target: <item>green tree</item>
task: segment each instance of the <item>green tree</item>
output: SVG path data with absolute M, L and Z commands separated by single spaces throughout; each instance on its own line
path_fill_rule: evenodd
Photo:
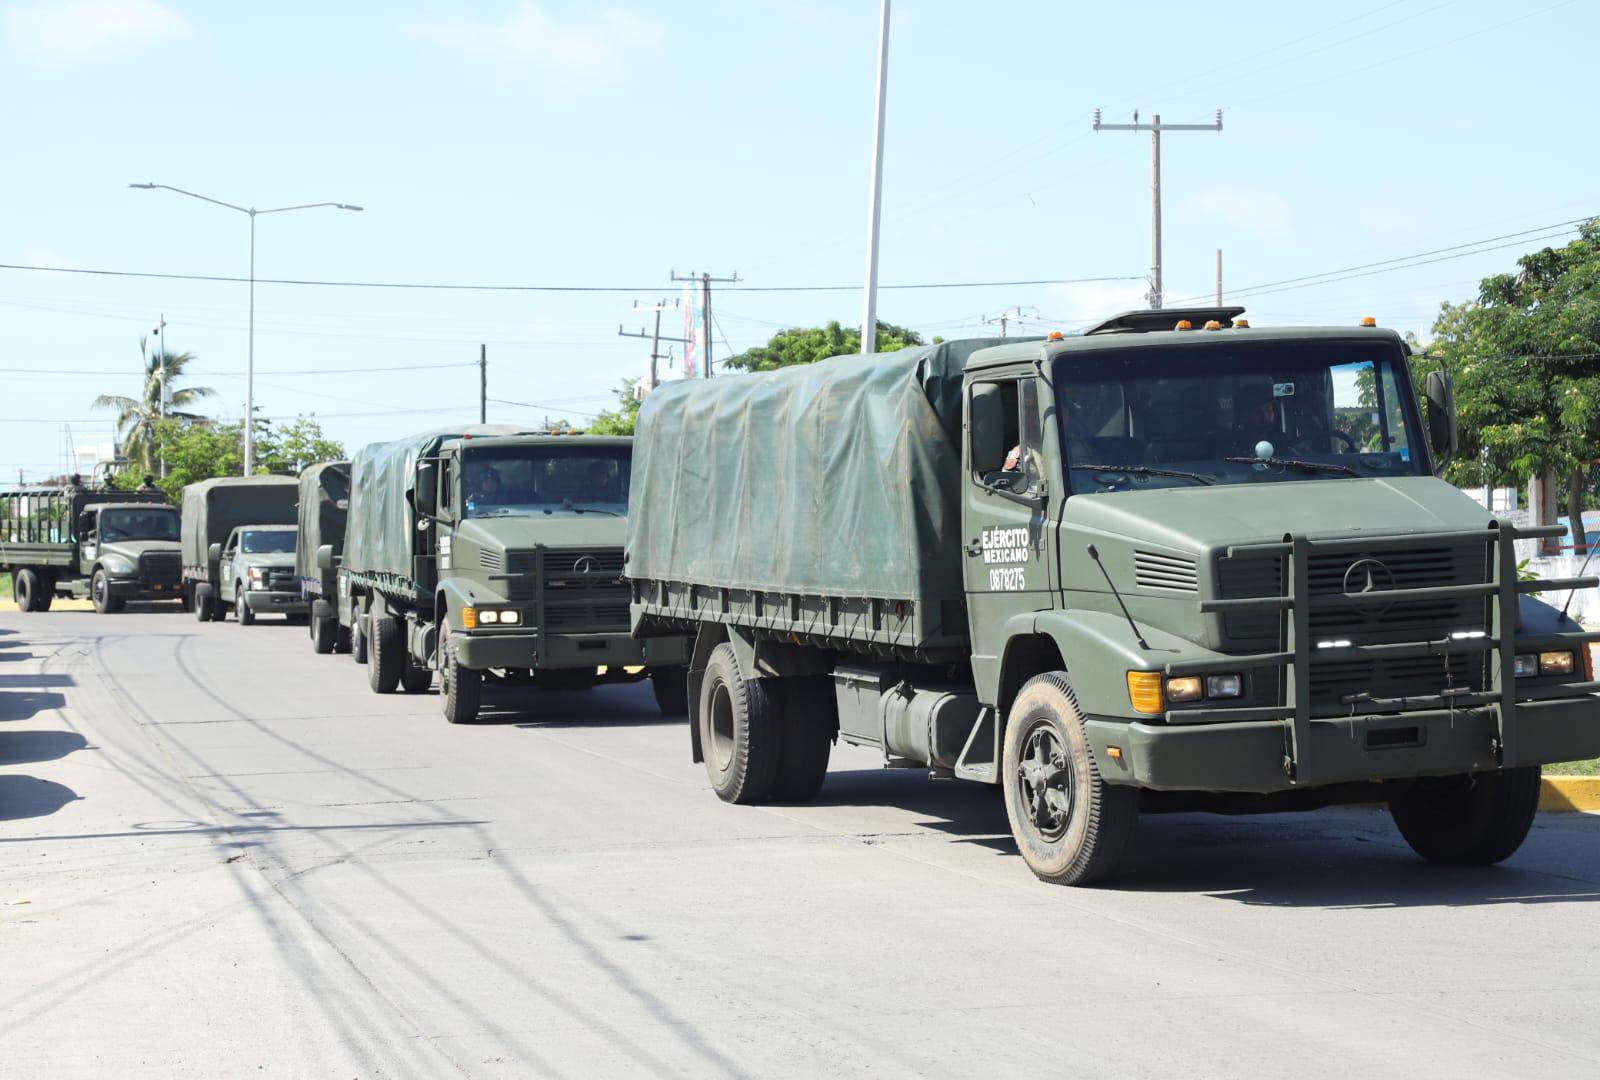
M 238 421 L 227 422 L 183 418 L 159 420 L 155 425 L 154 451 L 167 462 L 168 475 L 156 482 L 175 502 L 185 485 L 218 476 L 238 476 L 243 474 L 243 423 Z M 257 469 L 260 473 L 296 474 L 310 464 L 347 457 L 343 445 L 325 436 L 316 417 L 301 417 L 277 429 L 267 420 L 258 420 L 256 435 Z M 135 487 L 142 479 L 141 471 L 130 469 L 119 473 L 115 481 L 118 487 Z
M 187 352 L 175 354 L 162 349 L 153 354 L 148 351 L 146 338 L 140 337 L 139 342 L 144 385 L 139 397 L 105 394 L 97 396 L 92 407 L 117 409 L 116 422 L 121 453 L 138 463 L 142 472 L 152 471 L 155 456 L 152 451 L 157 423 L 163 415 L 184 420 L 198 420 L 198 415 L 187 410 L 202 398 L 214 395 L 214 391 L 207 387 L 177 387 L 188 365 L 194 361 L 194 355 Z M 163 380 L 167 388 L 167 406 L 164 411 L 161 403 Z
M 1587 464 L 1600 456 L 1600 218 L 1582 225 L 1579 238 L 1560 248 L 1545 248 L 1518 259 L 1518 272 L 1483 278 L 1477 299 L 1458 305 L 1445 304 L 1434 325 L 1430 353 L 1441 358 L 1453 375 L 1461 435 L 1461 458 L 1454 464 L 1451 479 L 1515 484 L 1530 475 L 1552 473 L 1566 480 L 1568 511 L 1578 552 L 1588 547 L 1582 521 Z
M 324 436 L 320 422 L 313 416 L 302 416 L 274 430 L 268 421 L 257 422 L 265 429 L 258 428 L 256 449 L 261 471 L 296 475 L 306 467 L 320 462 L 344 459 L 347 455 L 343 444 Z
M 606 435 L 633 435 L 641 402 L 635 396 L 636 379 L 624 379 L 616 391 L 618 403 L 617 409 L 603 411 L 591 420 L 585 429 L 589 434 Z
M 860 330 L 856 328 L 843 329 L 838 321 L 831 321 L 824 327 L 784 329 L 775 334 L 765 346 L 754 347 L 722 361 L 724 367 L 747 371 L 767 371 L 797 364 L 812 363 L 826 358 L 859 352 L 861 342 Z M 881 352 L 889 352 L 926 343 L 916 331 L 879 321 L 877 325 L 877 349 Z

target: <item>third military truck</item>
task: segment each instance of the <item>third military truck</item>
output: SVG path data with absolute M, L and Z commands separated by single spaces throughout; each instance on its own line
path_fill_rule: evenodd
M 439 672 L 443 712 L 451 723 L 471 722 L 479 715 L 483 683 L 574 690 L 649 677 L 663 712 L 684 712 L 686 639 L 671 635 L 644 642 L 631 639 L 622 555 L 630 473 L 631 439 L 527 432 L 511 427 L 486 426 L 432 432 L 366 447 L 353 462 L 344 549 L 337 571 L 339 623 L 351 634 L 353 658 L 369 666 L 369 683 L 376 692 L 425 691 Z
M 1444 372 L 1429 372 L 1419 396 L 1405 343 L 1378 327 L 1251 329 L 1238 308 L 1130 313 L 1066 340 L 952 342 L 753 375 L 669 384 L 650 393 L 640 413 L 627 557 L 636 634 L 696 634 L 689 676 L 692 751 L 725 801 L 803 800 L 818 793 L 835 738 L 879 751 L 885 764 L 1000 785 L 1018 850 L 1041 880 L 1085 885 L 1113 874 L 1141 809 L 1268 810 L 1385 799 L 1404 838 L 1427 859 L 1481 865 L 1511 855 L 1537 812 L 1541 764 L 1600 755 L 1600 705 L 1587 654 L 1592 635 L 1533 593 L 1593 585 L 1595 581 L 1520 581 L 1515 542 L 1556 532 L 1507 526 L 1434 473 L 1454 447 L 1453 402 Z
M 185 598 L 200 621 L 222 621 L 231 609 L 241 625 L 249 625 L 259 613 L 280 613 L 291 619 L 305 615 L 309 607 L 295 580 L 294 562 L 298 484 L 294 477 L 268 476 L 211 478 L 184 487 L 181 531 Z

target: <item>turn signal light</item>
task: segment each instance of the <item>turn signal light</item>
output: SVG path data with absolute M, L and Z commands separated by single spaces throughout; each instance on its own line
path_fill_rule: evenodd
M 1135 711 L 1147 715 L 1157 715 L 1163 712 L 1162 683 L 1161 676 L 1158 672 L 1128 671 L 1126 677 L 1128 691 L 1131 704 Z
M 477 628 L 477 611 L 475 607 L 467 606 L 461 609 L 462 627 L 467 630 L 472 630 Z
M 1177 321 L 1174 327 L 1175 330 L 1184 331 L 1193 329 L 1193 325 L 1191 321 L 1186 319 Z

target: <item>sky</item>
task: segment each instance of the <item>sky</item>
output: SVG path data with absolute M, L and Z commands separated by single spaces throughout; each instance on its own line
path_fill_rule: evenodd
M 0 264 L 0 293 L 0 477 L 37 479 L 60 472 L 68 447 L 110 438 L 111 414 L 90 407 L 96 394 L 139 392 L 139 340 L 164 316 L 170 348 L 195 353 L 190 382 L 214 388 L 211 415 L 243 416 L 247 285 L 65 272 L 96 270 L 245 277 L 248 267 L 248 216 L 134 182 L 160 182 L 257 209 L 333 200 L 363 206 L 361 213 L 322 208 L 257 217 L 258 278 L 377 283 L 583 287 L 616 291 L 491 291 L 257 284 L 255 403 L 267 418 L 314 414 L 347 448 L 477 416 L 479 344 L 487 345 L 490 421 L 583 420 L 614 402 L 617 384 L 648 369 L 648 343 L 616 334 L 649 325 L 632 307 L 678 297 L 673 272 L 739 276 L 714 292 L 716 357 L 762 343 L 781 326 L 861 321 L 877 47 L 878 0 L 656 0 L 220 4 L 154 0 L 0 0 L 0 82 L 8 154 L 0 178 Z M 951 338 L 998 334 L 985 320 L 1021 307 L 1011 334 L 1073 329 L 1143 303 L 1150 262 L 1150 136 L 1092 130 L 1092 117 L 1206 124 L 1221 107 L 1224 131 L 1170 133 L 1162 140 L 1166 302 L 1213 297 L 1216 250 L 1223 250 L 1225 299 L 1245 304 L 1254 324 L 1354 323 L 1366 315 L 1424 338 L 1441 303 L 1471 299 L 1478 282 L 1600 209 L 1600 143 L 1587 135 L 1600 7 L 1591 0 L 1373 0 L 1315 5 L 1217 2 L 1123 4 L 894 0 L 883 182 L 880 319 Z M 1053 284 L 897 289 L 895 285 L 1039 281 Z

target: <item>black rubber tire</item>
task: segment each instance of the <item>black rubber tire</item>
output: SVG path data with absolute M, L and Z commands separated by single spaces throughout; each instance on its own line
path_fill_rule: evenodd
M 202 583 L 195 586 L 193 593 L 193 611 L 198 622 L 208 622 L 214 620 L 214 610 L 217 605 L 215 596 L 210 585 Z
M 1401 788 L 1389 799 L 1390 812 L 1400 833 L 1418 855 L 1434 863 L 1458 866 L 1488 866 L 1504 860 L 1517 851 L 1529 832 L 1537 812 L 1541 785 L 1541 767 L 1531 766 L 1490 773 L 1416 779 Z
M 180 588 L 180 602 L 181 608 L 184 612 L 193 613 L 194 607 L 193 586 L 185 581 Z
M 1099 774 L 1084 731 L 1084 719 L 1069 681 L 1063 673 L 1053 672 L 1031 678 L 1018 693 L 1009 713 L 1003 752 L 1002 775 L 1006 809 L 1014 839 L 1027 865 L 1040 880 L 1054 884 L 1081 886 L 1104 881 L 1115 873 L 1138 820 L 1138 791 L 1134 787 L 1107 784 Z M 1022 775 L 1034 737 L 1049 740 L 1060 753 L 1051 757 L 1057 777 L 1067 786 L 1064 811 L 1056 816 L 1061 825 L 1046 827 L 1034 820 L 1028 799 L 1029 790 L 1057 790 L 1038 773 L 1040 788 L 1031 788 Z M 1041 794 L 1045 807 L 1060 807 Z
M 234 611 L 238 624 L 242 626 L 249 626 L 254 624 L 256 620 L 256 615 L 247 602 L 244 582 L 236 582 Z
M 476 721 L 480 712 L 483 676 L 481 671 L 460 666 L 450 643 L 449 627 L 445 625 L 441 630 L 440 645 L 441 706 L 445 717 L 450 724 L 469 724 Z
M 403 670 L 407 664 L 401 625 L 395 617 L 386 615 L 379 616 L 374 613 L 369 619 L 369 626 L 372 632 L 372 639 L 369 645 L 369 685 L 374 692 L 382 694 L 393 693 L 399 685 Z
M 336 619 L 330 616 L 310 619 L 309 633 L 314 651 L 318 654 L 327 655 L 334 651 L 337 626 Z
M 427 692 L 431 689 L 433 680 L 433 673 L 431 669 L 408 662 L 404 666 L 400 679 L 400 686 L 405 692 L 414 694 Z
M 54 577 L 47 573 L 35 573 L 35 580 L 36 588 L 32 598 L 32 612 L 37 613 L 49 612 L 55 598 L 55 590 L 56 582 Z
M 706 769 L 713 789 L 723 801 L 742 804 L 761 803 L 772 797 L 783 748 L 782 710 L 774 697 L 774 681 L 747 679 L 741 670 L 733 646 L 724 642 L 713 650 L 702 679 L 699 712 L 701 742 Z
M 36 572 L 30 569 L 20 569 L 13 574 L 13 584 L 14 600 L 20 612 L 35 612 L 39 610 L 37 606 L 41 582 Z
M 112 614 L 120 612 L 125 607 L 125 601 L 112 593 L 109 578 L 103 568 L 97 568 L 91 578 L 91 599 L 96 612 L 102 614 Z
M 333 651 L 337 654 L 349 654 L 352 650 L 352 638 L 350 629 L 338 623 L 336 617 L 333 621 L 334 633 L 334 647 Z
M 369 653 L 367 637 L 362 630 L 360 609 L 356 606 L 352 606 L 351 613 L 351 626 L 349 631 L 351 638 L 351 653 L 353 661 L 360 665 L 366 665 L 369 661 Z
M 773 799 L 784 802 L 808 802 L 817 796 L 825 780 L 831 749 L 837 730 L 837 714 L 831 677 L 825 676 L 803 676 L 779 679 L 777 685 L 782 714 L 783 747 L 773 791 Z
M 654 698 L 662 714 L 670 716 L 686 715 L 688 711 L 688 678 L 686 666 L 676 665 L 649 669 L 648 673 Z

